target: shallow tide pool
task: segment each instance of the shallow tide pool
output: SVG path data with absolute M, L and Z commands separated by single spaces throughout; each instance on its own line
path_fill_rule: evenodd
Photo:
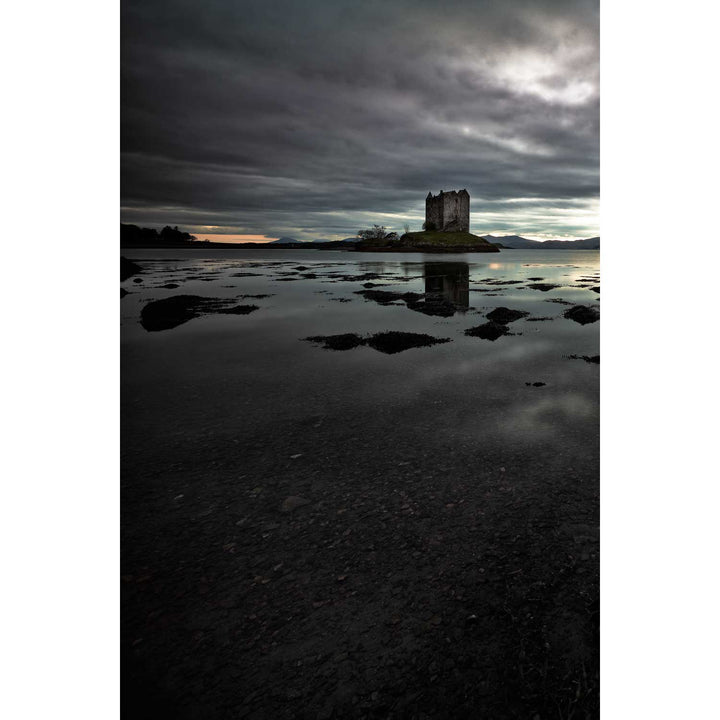
M 564 453 L 597 444 L 599 365 L 585 360 L 599 356 L 599 322 L 581 324 L 563 316 L 573 305 L 599 309 L 599 253 L 595 251 L 505 251 L 499 255 L 407 255 L 317 251 L 168 251 L 138 250 L 126 252 L 144 271 L 120 284 L 129 293 L 121 301 L 123 370 L 123 401 L 126 408 L 142 405 L 142 411 L 126 414 L 126 432 L 139 435 L 139 445 L 151 444 L 180 426 L 225 433 L 265 432 L 291 434 L 302 432 L 307 417 L 353 425 L 353 416 L 375 415 L 390 424 L 432 429 L 433 438 L 464 443 L 481 436 L 484 444 L 536 446 L 544 452 L 561 443 Z M 148 332 L 141 323 L 141 310 L 148 303 L 179 295 L 196 295 L 259 308 L 247 315 L 206 314 L 163 331 Z M 346 351 L 329 350 L 304 338 L 353 333 L 365 339 L 386 330 L 422 334 L 451 342 L 386 354 L 364 344 Z M 487 314 L 500 307 L 528 314 L 505 325 L 507 333 L 493 340 L 465 335 L 465 331 L 488 323 Z M 411 302 L 396 296 L 410 293 Z

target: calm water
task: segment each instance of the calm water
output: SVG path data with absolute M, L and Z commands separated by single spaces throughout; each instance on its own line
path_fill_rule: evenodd
M 597 456 L 599 366 L 567 356 L 599 355 L 599 322 L 581 325 L 562 316 L 571 305 L 554 302 L 599 306 L 599 294 L 589 288 L 599 286 L 599 253 L 595 251 L 506 251 L 496 255 L 447 255 L 369 254 L 323 251 L 184 251 L 134 250 L 125 252 L 146 270 L 121 284 L 130 294 L 121 300 L 125 452 L 149 461 L 171 451 L 172 439 L 217 438 L 219 444 L 241 437 L 267 438 L 267 452 L 290 452 L 304 444 L 303 437 L 323 435 L 341 444 L 361 437 L 368 423 L 380 424 L 401 443 L 431 445 L 448 452 L 469 452 L 478 447 L 502 457 L 503 450 L 525 448 L 539 456 L 564 456 L 569 464 Z M 221 298 L 269 294 L 270 298 L 237 300 L 258 305 L 260 309 L 246 316 L 207 315 L 162 332 L 147 332 L 140 324 L 140 311 L 146 302 L 181 294 Z M 424 333 L 453 342 L 387 355 L 366 347 L 331 352 L 302 339 L 310 336 L 346 333 L 370 334 L 387 330 Z M 385 306 L 356 294 L 368 279 L 342 279 L 340 275 L 380 274 L 372 289 L 405 292 L 437 292 L 456 305 L 452 317 L 429 316 L 410 309 L 401 300 Z M 530 312 L 529 317 L 510 323 L 512 334 L 492 341 L 464 335 L 465 330 L 486 322 L 485 315 L 498 306 Z M 560 286 L 546 291 L 526 287 L 535 281 Z M 498 281 L 522 281 L 513 285 L 494 285 Z M 583 288 L 579 279 L 597 277 Z M 165 283 L 178 283 L 177 289 L 162 289 Z M 350 460 L 353 447 L 343 446 Z M 543 388 L 525 385 L 542 381 Z
M 599 306 L 597 251 L 516 251 L 470 256 L 374 255 L 325 251 L 133 252 L 127 254 L 146 270 L 122 284 L 131 293 L 122 299 L 122 557 L 125 659 L 133 673 L 152 679 L 194 717 L 235 717 L 251 696 L 258 709 L 251 717 L 315 717 L 329 696 L 378 698 L 414 693 L 432 708 L 446 705 L 455 688 L 480 688 L 491 717 L 507 717 L 508 678 L 531 668 L 517 683 L 536 682 L 532 703 L 515 717 L 532 717 L 545 696 L 576 702 L 581 685 L 592 703 L 597 653 L 592 622 L 598 577 L 598 365 L 567 357 L 599 354 L 599 322 L 583 325 L 562 316 L 574 304 Z M 249 315 L 204 315 L 167 330 L 148 332 L 139 321 L 146 302 L 187 293 L 259 307 Z M 353 332 L 364 336 L 388 330 L 427 334 L 450 342 L 386 355 L 368 346 L 331 352 L 303 338 Z M 357 293 L 369 282 L 385 292 L 429 294 L 443 300 L 447 316 L 424 315 L 399 298 L 384 306 Z M 463 334 L 499 306 L 531 313 L 494 342 Z M 454 663 L 435 687 L 426 671 L 441 653 Z M 286 501 L 296 495 L 308 501 L 300 510 L 282 513 Z M 529 287 L 535 282 L 558 286 L 547 290 Z M 533 669 L 550 668 L 542 679 Z M 466 626 L 471 612 L 479 625 Z

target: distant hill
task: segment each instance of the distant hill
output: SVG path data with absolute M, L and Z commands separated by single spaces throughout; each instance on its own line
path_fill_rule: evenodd
M 501 243 L 504 248 L 512 249 L 600 249 L 600 237 L 565 241 L 555 240 L 541 242 L 515 235 L 501 236 L 485 235 L 484 238 L 490 242 L 497 243 Z
M 358 241 L 358 237 L 354 237 L 350 238 L 346 238 L 341 240 L 335 241 L 324 239 L 317 239 L 310 242 L 314 243 L 335 243 L 333 244 L 342 243 L 350 243 L 350 242 L 354 243 Z
M 282 237 L 278 239 L 265 244 L 303 244 L 299 240 L 289 237 Z

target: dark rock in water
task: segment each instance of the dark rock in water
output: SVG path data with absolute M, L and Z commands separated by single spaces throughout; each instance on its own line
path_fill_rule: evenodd
M 216 313 L 221 314 L 242 315 L 246 315 L 260 308 L 259 306 L 253 305 L 239 305 L 232 307 L 215 311 Z
M 366 289 L 355 293 L 361 295 L 367 300 L 371 300 L 385 306 L 398 301 L 404 301 L 409 309 L 431 316 L 452 317 L 458 309 L 456 305 L 440 294 L 430 293 L 425 294 L 410 292 L 401 293 L 396 291 Z
M 366 342 L 369 346 L 378 351 L 388 354 L 394 354 L 412 348 L 425 347 L 450 342 L 452 341 L 448 338 L 435 338 L 426 334 L 422 334 L 396 331 L 389 331 L 372 335 Z
M 247 306 L 239 305 L 232 307 L 233 300 L 227 300 L 189 295 L 179 295 L 147 303 L 141 311 L 141 323 L 144 329 L 151 332 L 171 329 L 194 318 L 213 313 L 232 314 L 247 314 L 259 308 L 251 304 Z
M 408 308 L 414 311 L 423 313 L 429 316 L 450 317 L 454 315 L 458 309 L 456 305 L 440 294 L 428 293 L 424 298 L 416 299 L 406 299 L 406 304 Z M 413 295 L 413 293 L 408 293 L 405 295 Z
M 493 341 L 504 335 L 509 334 L 509 328 L 505 325 L 492 321 L 490 321 L 482 325 L 466 330 L 464 334 L 470 336 Z
M 294 270 L 299 271 L 305 271 L 309 270 L 309 268 L 305 266 L 300 265 L 295 267 Z
M 375 290 L 366 289 L 361 291 L 356 291 L 356 294 L 360 294 L 367 300 L 371 300 L 382 305 L 387 305 L 402 299 L 403 294 L 395 291 Z M 419 299 L 423 296 L 415 293 L 407 293 L 406 295 L 412 295 Z
M 346 333 L 337 335 L 325 336 L 314 336 L 305 338 L 305 340 L 316 343 L 322 343 L 324 349 L 340 351 L 349 350 L 359 346 L 365 344 L 365 340 L 359 335 L 352 333 Z
M 546 385 L 546 383 L 542 382 L 526 382 L 525 385 L 527 386 L 538 387 L 542 387 Z
M 328 336 L 316 336 L 305 338 L 305 340 L 316 343 L 322 343 L 324 349 L 339 350 L 349 350 L 362 345 L 366 345 L 380 352 L 388 354 L 394 354 L 412 348 L 425 347 L 452 341 L 448 338 L 435 338 L 425 334 L 391 331 L 378 333 L 366 338 L 353 333 Z
M 506 286 L 520 284 L 524 281 L 518 280 L 501 280 L 493 278 L 486 278 L 479 281 L 480 282 L 487 285 Z
M 541 281 L 545 279 L 542 277 L 528 277 L 527 279 L 531 281 Z
M 175 283 L 166 283 L 165 285 L 159 286 L 163 289 L 175 289 L 179 287 L 179 285 Z
M 583 325 L 593 323 L 599 320 L 600 316 L 599 312 L 596 307 L 577 305 L 564 312 L 563 316 L 576 322 Z
M 514 310 L 503 307 L 499 307 L 487 314 L 487 318 L 492 321 L 504 325 L 527 316 L 530 314 L 524 311 Z
M 547 292 L 553 289 L 560 287 L 560 285 L 549 283 L 532 283 L 525 286 L 529 288 L 537 290 L 543 292 Z
M 526 319 L 527 322 L 537 322 L 552 321 L 555 319 L 551 317 L 531 317 Z
M 120 297 L 121 299 L 127 295 L 128 294 L 130 293 L 123 288 L 121 288 L 120 291 Z
M 132 281 L 135 283 L 141 283 L 143 282 L 143 278 L 136 278 Z
M 133 275 L 142 272 L 142 268 L 135 263 L 131 261 L 126 258 L 121 256 L 120 261 L 120 276 L 121 282 L 127 279 Z
M 573 355 L 568 356 L 569 359 L 581 359 L 589 363 L 598 364 L 600 363 L 600 355 L 591 356 L 581 355 L 583 356 Z
M 341 273 L 340 278 L 344 281 L 352 282 L 366 280 L 364 281 L 373 280 L 378 280 L 382 279 L 382 275 L 372 272 L 366 272 L 358 275 L 342 274 Z
M 600 286 L 594 286 L 596 287 L 592 287 L 589 289 L 597 293 L 600 293 Z

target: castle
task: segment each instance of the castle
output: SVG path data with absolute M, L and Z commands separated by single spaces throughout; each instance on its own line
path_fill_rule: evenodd
M 424 228 L 429 231 L 456 232 L 469 232 L 469 208 L 470 196 L 466 189 L 459 191 L 440 192 L 436 197 L 429 192 L 426 201 L 426 216 Z

